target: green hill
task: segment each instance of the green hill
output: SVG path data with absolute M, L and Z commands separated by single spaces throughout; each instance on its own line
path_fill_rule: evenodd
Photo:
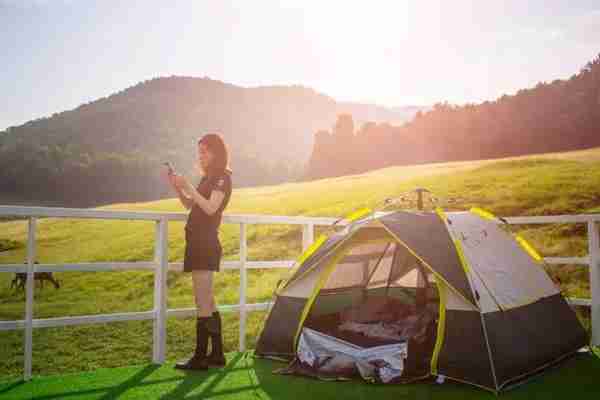
M 600 148 L 583 151 L 494 160 L 394 167 L 357 175 L 307 182 L 235 190 L 227 213 L 321 216 L 341 216 L 359 207 L 376 205 L 386 198 L 393 197 L 419 186 L 428 188 L 438 196 L 457 199 L 450 209 L 466 209 L 472 206 L 482 207 L 502 216 L 590 213 L 600 211 Z M 38 329 L 34 331 L 34 373 L 45 374 L 147 362 L 151 356 L 152 322 L 141 321 L 75 327 Z M 153 257 L 154 225 L 150 222 L 43 219 L 38 222 L 38 261 L 42 263 L 113 261 L 150 261 Z M 150 310 L 152 306 L 153 278 L 150 272 L 66 272 L 56 274 L 63 286 L 58 290 L 48 287 L 36 291 L 35 318 Z M 301 247 L 301 230 L 288 225 L 249 227 L 249 260 L 283 260 L 297 258 Z M 586 230 L 584 224 L 564 225 L 526 226 L 521 231 L 544 256 L 581 256 L 587 253 Z M 0 251 L 0 263 L 22 263 L 25 259 L 26 223 L 22 221 L 0 222 L 0 243 L 8 243 L 7 251 Z M 22 332 L 0 332 L 0 355 L 0 375 L 20 375 L 22 367 Z M 570 296 L 589 297 L 588 271 L 584 266 L 549 267 L 551 273 L 561 278 L 564 291 Z M 251 270 L 249 274 L 248 304 L 271 299 L 273 287 L 285 270 Z M 175 359 L 191 351 L 193 336 L 192 321 L 169 319 L 168 358 Z M 0 320 L 23 319 L 25 307 L 22 294 L 9 289 L 12 274 L 0 274 Z M 168 276 L 169 308 L 192 307 L 191 280 L 188 275 L 172 272 Z M 217 274 L 216 292 L 219 304 L 238 303 L 239 278 L 236 270 Z M 184 211 L 175 199 L 155 202 L 110 205 L 104 209 Z M 169 227 L 169 260 L 176 261 L 183 259 L 183 223 L 171 223 Z M 225 225 L 221 231 L 226 258 L 235 260 L 238 247 L 237 226 Z M 226 316 L 226 347 L 229 352 L 237 347 L 237 314 Z M 252 347 L 264 316 L 263 312 L 250 313 L 247 343 Z
M 152 79 L 80 106 L 75 109 L 30 121 L 23 125 L 0 130 L 0 202 L 16 198 L 23 204 L 56 204 L 69 207 L 87 207 L 123 202 L 147 201 L 166 198 L 166 192 L 158 182 L 163 161 L 171 161 L 181 172 L 192 171 L 195 158 L 195 140 L 204 133 L 216 131 L 222 134 L 231 151 L 231 166 L 237 174 L 236 187 L 276 184 L 302 175 L 305 163 L 311 151 L 314 130 L 334 123 L 337 113 L 351 113 L 357 121 L 386 121 L 397 124 L 409 120 L 421 107 L 411 107 L 391 109 L 374 105 L 339 102 L 312 89 L 300 86 L 278 86 L 242 87 L 206 78 L 173 76 Z

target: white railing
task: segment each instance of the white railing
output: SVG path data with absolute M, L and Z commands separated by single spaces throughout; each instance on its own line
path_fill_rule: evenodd
M 186 221 L 187 213 L 164 213 L 34 207 L 0 206 L 0 216 L 28 217 L 26 304 L 25 320 L 0 321 L 0 330 L 25 329 L 24 379 L 31 379 L 32 353 L 32 333 L 34 328 L 52 327 L 137 320 L 153 320 L 153 363 L 164 363 L 166 350 L 166 317 L 187 317 L 196 315 L 196 308 L 167 309 L 167 270 L 182 271 L 183 263 L 168 263 L 168 221 Z M 34 289 L 34 272 L 110 271 L 121 271 L 126 270 L 154 270 L 154 309 L 149 311 L 70 317 L 33 319 Z M 77 263 L 71 264 L 35 264 L 36 252 L 36 220 L 41 217 L 156 221 L 154 262 Z M 239 350 L 245 351 L 246 316 L 248 311 L 267 310 L 270 303 L 246 304 L 247 270 L 262 268 L 291 268 L 295 261 L 247 261 L 247 224 L 286 224 L 303 226 L 302 243 L 304 250 L 314 241 L 314 227 L 332 225 L 337 219 L 333 218 L 271 216 L 261 215 L 223 215 L 223 223 L 239 224 L 240 232 L 239 260 L 222 262 L 224 270 L 240 269 L 239 304 L 218 306 L 222 312 L 238 311 L 240 319 L 239 330 Z M 600 239 L 596 225 L 600 220 L 600 215 L 576 215 L 570 216 L 535 217 L 514 217 L 505 219 L 511 224 L 587 223 L 588 230 L 589 256 L 583 257 L 544 258 L 548 264 L 577 264 L 590 266 L 590 280 L 592 299 L 568 299 L 573 305 L 592 306 L 592 343 L 600 346 Z M 23 264 L 5 264 L 0 266 L 0 272 L 23 272 Z
M 196 308 L 174 309 L 167 309 L 167 270 L 183 271 L 183 263 L 168 263 L 168 221 L 186 221 L 187 213 L 165 213 L 114 211 L 93 209 L 77 209 L 9 206 L 0 206 L 0 216 L 27 217 L 28 221 L 26 300 L 25 320 L 0 321 L 0 330 L 25 329 L 24 379 L 31 379 L 32 361 L 32 333 L 34 328 L 52 327 L 137 320 L 153 320 L 153 363 L 163 363 L 165 359 L 166 345 L 166 317 L 187 317 L 196 315 Z M 120 313 L 86 316 L 34 319 L 33 314 L 34 294 L 34 272 L 111 271 L 124 271 L 126 270 L 154 270 L 154 309 L 149 311 Z M 35 264 L 36 254 L 36 222 L 39 217 L 155 221 L 155 253 L 153 262 L 117 262 L 58 264 Z M 303 225 L 302 244 L 304 250 L 314 241 L 314 226 L 330 226 L 337 220 L 333 218 L 274 216 L 259 215 L 223 215 L 223 224 L 239 224 L 240 234 L 239 261 L 224 261 L 221 266 L 225 270 L 240 269 L 239 304 L 218 306 L 222 312 L 238 311 L 240 316 L 239 333 L 239 351 L 245 351 L 246 320 L 248 311 L 266 310 L 271 303 L 246 304 L 247 269 L 291 268 L 294 264 L 294 260 L 276 261 L 247 261 L 247 224 L 272 224 Z M 23 264 L 5 264 L 0 266 L 0 272 L 24 272 Z

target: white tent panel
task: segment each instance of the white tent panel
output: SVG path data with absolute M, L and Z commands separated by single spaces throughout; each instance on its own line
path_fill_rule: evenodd
M 522 306 L 559 293 L 557 288 L 541 266 L 530 257 L 513 238 L 511 235 L 501 229 L 496 222 L 483 219 L 476 215 L 469 212 L 447 213 L 450 222 L 449 227 L 453 236 L 461 242 L 465 258 L 472 271 L 474 284 L 478 283 L 487 288 L 494 301 L 503 309 L 508 309 Z M 494 307 L 488 308 L 489 303 L 483 311 L 491 312 Z M 484 291 L 479 291 L 481 297 Z
M 484 284 L 479 275 L 472 269 L 470 269 L 469 274 L 469 278 L 471 285 L 472 289 L 475 291 L 474 295 L 476 299 L 477 303 L 480 308 L 481 312 L 485 313 L 489 312 L 500 311 L 499 307 L 495 300 Z

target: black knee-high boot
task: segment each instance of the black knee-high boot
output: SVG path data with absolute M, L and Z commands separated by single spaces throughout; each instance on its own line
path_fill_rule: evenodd
M 211 352 L 207 359 L 208 365 L 214 367 L 222 367 L 226 365 L 226 360 L 224 356 L 223 349 L 222 324 L 220 313 L 218 311 L 214 311 L 210 319 L 207 324 L 207 328 L 211 339 L 211 345 L 212 347 Z
M 194 354 L 190 359 L 176 363 L 174 368 L 189 370 L 204 370 L 208 368 L 207 358 L 208 336 L 208 331 L 207 326 L 208 322 L 211 317 L 198 317 L 196 323 L 196 348 Z

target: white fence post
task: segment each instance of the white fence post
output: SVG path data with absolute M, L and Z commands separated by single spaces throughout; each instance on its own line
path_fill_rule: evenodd
M 167 294 L 168 249 L 168 223 L 167 219 L 163 217 L 156 224 L 155 249 L 155 262 L 156 264 L 154 278 L 154 306 L 153 341 L 153 363 L 160 364 L 164 363 L 166 351 L 166 338 Z
M 308 223 L 310 224 L 304 224 L 303 227 L 303 242 L 302 240 L 303 246 L 303 252 L 307 250 L 314 241 L 314 224 Z
M 591 325 L 592 335 L 591 343 L 596 346 L 600 346 L 600 236 L 595 222 L 591 221 L 588 224 L 588 241 L 590 262 L 589 266 L 590 272 L 591 303 Z
M 246 318 L 247 320 L 246 303 L 247 277 L 246 260 L 247 262 L 247 227 L 245 223 L 240 223 L 240 278 L 239 301 L 239 351 L 244 353 L 246 345 Z
M 32 373 L 32 357 L 33 315 L 34 293 L 34 277 L 35 269 L 36 247 L 36 218 L 30 216 L 28 226 L 27 263 L 26 295 L 25 326 L 24 380 L 27 381 L 31 379 Z

